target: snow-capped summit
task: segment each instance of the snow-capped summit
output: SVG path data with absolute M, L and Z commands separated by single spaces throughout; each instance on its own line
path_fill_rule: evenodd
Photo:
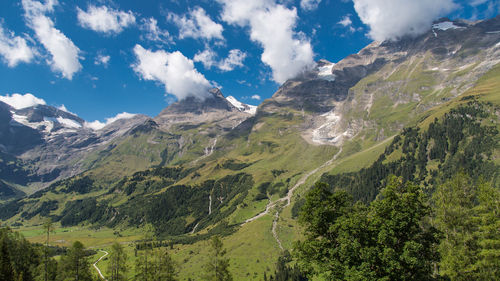
M 232 96 L 229 96 L 225 99 L 229 102 L 240 111 L 248 113 L 253 115 L 256 113 L 257 107 L 257 106 L 250 105 L 242 103 Z
M 323 79 L 329 81 L 334 81 L 336 77 L 335 76 L 332 72 L 332 70 L 335 64 L 323 59 L 320 59 L 317 64 L 318 78 Z
M 23 108 L 18 110 L 11 110 L 12 118 L 11 124 L 14 126 L 19 125 L 26 126 L 49 133 L 70 131 L 84 127 L 83 126 L 84 120 L 74 114 L 58 109 L 54 107 L 41 104 L 36 104 L 38 105 Z

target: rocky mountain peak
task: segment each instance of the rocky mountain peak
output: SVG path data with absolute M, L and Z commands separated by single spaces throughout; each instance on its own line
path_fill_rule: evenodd
M 227 101 L 222 93 L 219 89 L 215 88 L 211 89 L 206 97 L 202 97 L 190 96 L 186 98 L 176 102 L 170 105 L 161 112 L 160 112 L 159 116 L 169 115 L 190 114 L 200 115 L 211 112 L 222 111 L 232 112 L 238 110 L 231 103 Z

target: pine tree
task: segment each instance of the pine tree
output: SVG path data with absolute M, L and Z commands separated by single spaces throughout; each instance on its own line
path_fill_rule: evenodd
M 90 263 L 86 254 L 84 246 L 81 242 L 75 241 L 69 249 L 67 254 L 61 258 L 61 269 L 62 280 L 87 281 L 93 280 L 92 275 L 90 269 Z
M 138 253 L 135 266 L 136 270 L 135 280 L 146 281 L 154 279 L 153 270 L 154 270 L 151 266 L 152 262 L 151 260 L 152 242 L 149 242 L 153 239 L 154 229 L 151 224 L 146 224 L 144 227 L 144 241 L 145 241 L 142 245 L 143 250 Z
M 154 268 L 154 279 L 152 280 L 159 281 L 176 281 L 178 276 L 177 267 L 171 256 L 169 254 L 167 250 L 160 250 L 156 251 L 155 257 Z
M 14 278 L 14 274 L 13 269 L 10 258 L 10 254 L 8 249 L 8 245 L 5 237 L 3 236 L 4 235 L 0 236 L 0 280 L 13 280 Z
M 124 251 L 123 246 L 116 242 L 111 246 L 111 252 L 109 256 L 109 262 L 107 271 L 108 271 L 110 281 L 118 281 L 127 280 L 126 275 L 128 270 L 126 262 L 127 262 L 127 256 Z
M 458 174 L 453 179 L 442 184 L 437 188 L 432 197 L 435 207 L 435 223 L 437 228 L 442 232 L 444 236 L 440 243 L 439 248 L 441 259 L 439 266 L 439 273 L 453 280 L 470 280 L 475 279 L 473 267 L 477 260 L 477 252 L 479 248 L 477 238 L 473 235 L 477 226 L 474 217 L 474 206 L 476 198 L 476 188 L 469 177 L 464 174 Z
M 204 280 L 209 281 L 232 281 L 233 279 L 231 274 L 229 271 L 229 259 L 225 257 L 227 251 L 223 248 L 223 244 L 220 238 L 216 235 L 210 240 L 211 252 L 209 256 L 209 260 L 205 266 L 205 273 Z
M 475 209 L 477 213 L 478 223 L 478 228 L 475 237 L 477 237 L 480 249 L 479 250 L 477 260 L 473 267 L 477 275 L 478 280 L 500 280 L 500 190 L 492 187 L 490 183 L 483 183 L 479 185 L 478 192 L 478 198 L 479 204 Z
M 51 219 L 49 218 L 44 222 L 43 227 L 46 233 L 46 243 L 44 251 L 45 258 L 44 261 L 44 280 L 47 281 L 49 280 L 49 247 L 50 237 L 50 233 L 54 231 L 54 227 Z

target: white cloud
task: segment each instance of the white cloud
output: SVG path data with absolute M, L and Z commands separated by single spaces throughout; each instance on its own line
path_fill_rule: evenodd
M 231 71 L 237 67 L 239 67 L 243 66 L 243 62 L 247 55 L 246 53 L 238 49 L 233 49 L 229 51 L 228 57 L 221 61 L 218 67 L 222 70 L 225 71 Z
M 256 95 L 252 95 L 251 98 L 252 99 L 257 100 L 261 100 L 261 99 L 260 95 L 254 94 Z
M 104 65 L 102 66 L 107 67 L 109 63 L 110 59 L 110 56 L 108 55 L 98 54 L 95 59 L 94 64 L 97 65 Z
M 163 30 L 158 27 L 158 23 L 156 19 L 152 17 L 150 18 L 141 20 L 142 24 L 141 24 L 140 28 L 144 33 L 143 38 L 150 41 L 164 43 L 164 44 L 169 43 L 173 41 L 171 36 L 167 30 Z
M 222 25 L 215 22 L 207 15 L 204 9 L 200 7 L 197 7 L 192 10 L 188 13 L 190 14 L 181 16 L 171 13 L 168 17 L 171 21 L 175 23 L 179 29 L 179 38 L 182 39 L 190 37 L 196 39 L 204 39 L 208 40 L 213 39 L 217 39 L 224 40 L 222 33 L 223 29 Z
M 341 21 L 340 21 L 337 23 L 345 27 L 348 27 L 350 32 L 355 32 L 356 30 L 352 25 L 352 21 L 350 17 L 350 15 L 347 15 L 343 17 Z
M 320 4 L 321 0 L 301 0 L 300 5 L 303 10 L 309 11 L 317 9 L 319 4 Z
M 419 35 L 429 30 L 433 21 L 441 16 L 445 15 L 458 7 L 453 0 L 417 0 L 353 0 L 355 9 L 359 17 L 364 23 L 370 27 L 369 36 L 376 41 L 393 40 L 400 38 L 406 35 L 415 36 Z
M 341 21 L 338 22 L 338 24 L 340 24 L 345 27 L 351 26 L 352 25 L 352 21 L 348 15 L 346 16 L 344 16 Z
M 37 105 L 44 105 L 47 103 L 42 99 L 38 98 L 33 95 L 29 93 L 23 95 L 21 94 L 15 93 L 11 95 L 0 96 L 0 101 L 1 101 L 7 104 L 16 109 L 20 109 Z
M 298 19 L 296 8 L 289 9 L 282 5 L 275 3 L 274 0 L 256 0 L 252 1 L 244 0 L 217 0 L 223 5 L 223 9 L 222 19 L 231 24 L 235 24 L 244 27 L 250 27 L 250 36 L 251 40 L 260 44 L 264 48 L 261 58 L 262 62 L 271 67 L 273 80 L 279 83 L 285 82 L 286 80 L 295 76 L 314 63 L 313 59 L 314 55 L 309 39 L 305 37 L 303 33 L 298 33 L 293 30 Z
M 193 61 L 184 56 L 181 52 L 177 51 L 170 53 L 162 50 L 156 51 L 148 50 L 137 44 L 134 48 L 134 53 L 138 61 L 132 66 L 136 73 L 140 75 L 143 79 L 155 81 L 162 83 L 165 87 L 167 93 L 174 95 L 180 100 L 190 96 L 204 98 L 207 94 L 212 85 L 204 76 L 195 69 Z
M 194 56 L 193 61 L 197 62 L 201 62 L 206 69 L 210 69 L 213 66 L 217 64 L 217 63 L 216 59 L 217 55 L 212 49 L 208 48 L 200 52 L 199 52 Z
M 194 56 L 193 61 L 202 63 L 207 70 L 214 66 L 218 68 L 223 71 L 231 71 L 238 67 L 243 66 L 243 62 L 247 55 L 246 53 L 238 49 L 233 49 L 229 51 L 228 57 L 217 62 L 217 55 L 212 49 L 208 48 L 203 51 L 198 53 Z
M 44 14 L 53 11 L 53 7 L 57 4 L 57 0 L 49 0 L 42 4 L 41 2 L 29 0 L 22 0 L 23 7 L 27 24 L 30 28 L 34 30 L 37 39 L 51 55 L 48 63 L 53 71 L 61 73 L 63 77 L 71 80 L 74 74 L 79 71 L 82 67 L 79 61 L 79 56 L 80 50 L 74 43 L 59 30 L 55 28 L 52 20 Z
M 474 6 L 478 6 L 483 4 L 489 1 L 490 0 L 472 0 L 470 3 L 470 5 Z
M 91 5 L 88 8 L 87 12 L 77 7 L 77 16 L 80 26 L 99 32 L 110 34 L 114 33 L 115 34 L 120 33 L 124 28 L 129 26 L 135 23 L 135 18 L 134 14 L 130 11 L 126 12 L 112 9 L 105 6 L 98 7 Z
M 12 32 L 4 29 L 0 21 L 0 54 L 4 59 L 9 67 L 13 67 L 22 62 L 29 63 L 34 57 L 34 53 L 32 49 L 28 46 L 26 41 L 24 38 L 17 36 Z
M 104 127 L 118 120 L 123 119 L 128 119 L 132 118 L 138 114 L 133 114 L 125 112 L 117 114 L 115 117 L 107 118 L 106 117 L 106 122 L 101 122 L 97 120 L 96 120 L 92 122 L 85 122 L 84 126 L 91 129 L 96 130 L 102 129 Z

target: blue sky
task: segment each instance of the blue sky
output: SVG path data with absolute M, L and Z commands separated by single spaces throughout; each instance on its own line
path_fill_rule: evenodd
M 211 1 L 165 0 L 161 1 L 111 0 L 2 0 L 0 4 L 0 96 L 30 93 L 52 106 L 62 106 L 89 121 L 103 120 L 122 112 L 141 113 L 154 117 L 171 102 L 188 95 L 202 95 L 208 87 L 220 86 L 225 96 L 231 95 L 243 102 L 255 105 L 272 96 L 281 83 L 321 59 L 337 62 L 349 54 L 355 53 L 372 41 L 396 39 L 407 34 L 425 32 L 433 20 L 443 16 L 474 20 L 494 17 L 499 13 L 500 0 L 352 0 L 223 0 Z

